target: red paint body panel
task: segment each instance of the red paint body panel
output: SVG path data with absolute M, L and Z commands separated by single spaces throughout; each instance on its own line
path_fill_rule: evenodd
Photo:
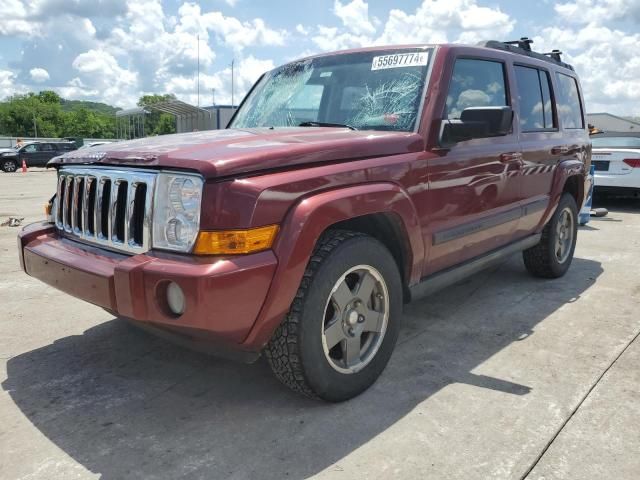
M 111 253 L 61 238 L 52 225 L 41 224 L 24 228 L 19 240 L 23 269 L 54 287 L 135 320 L 218 340 L 236 349 L 257 352 L 263 347 L 290 307 L 315 244 L 324 231 L 336 223 L 371 214 L 382 215 L 396 226 L 402 242 L 404 282 L 410 287 L 428 276 L 540 231 L 552 215 L 569 178 L 576 177 L 583 186 L 590 161 L 591 149 L 586 129 L 525 132 L 520 130 L 518 87 L 514 79 L 514 64 L 519 63 L 574 76 L 573 72 L 548 62 L 494 49 L 451 45 L 435 46 L 420 121 L 415 132 L 354 131 L 344 128 L 269 128 L 211 131 L 148 138 L 75 151 L 53 160 L 50 165 L 94 164 L 197 171 L 204 179 L 200 228 L 208 230 L 239 229 L 278 224 L 280 228 L 273 250 L 234 258 L 207 258 L 151 252 L 132 256 Z M 446 148 L 439 145 L 440 126 L 444 113 L 451 76 L 457 57 L 486 59 L 504 63 L 510 105 L 515 113 L 512 132 L 506 136 L 468 140 Z M 167 280 L 179 283 L 187 294 L 187 310 L 179 320 L 169 315 L 158 299 Z M 584 188 L 577 190 L 578 204 L 584 194 Z
M 164 258 L 148 255 L 127 256 L 118 254 L 96 253 L 82 245 L 60 237 L 46 224 L 34 224 L 27 227 L 20 235 L 21 250 L 26 272 L 65 292 L 133 320 L 189 330 L 194 336 L 201 332 L 213 332 L 218 340 L 236 345 L 244 339 L 253 325 L 269 288 L 277 263 L 273 252 L 268 251 L 246 256 L 223 259 L 211 258 L 204 262 L 178 258 Z M 169 280 L 178 283 L 186 294 L 186 312 L 178 320 L 164 307 L 162 285 Z

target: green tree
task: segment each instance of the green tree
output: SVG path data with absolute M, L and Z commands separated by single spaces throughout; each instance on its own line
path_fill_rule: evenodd
M 61 105 L 66 102 L 54 91 L 42 91 L 38 93 L 31 92 L 23 95 L 15 95 L 0 103 L 0 135 L 27 137 L 37 136 L 42 137 L 66 137 L 115 138 L 115 118 L 113 114 L 113 107 L 103 104 L 88 102 L 77 102 L 77 107 L 70 110 L 64 110 Z
M 158 135 L 176 133 L 176 120 L 173 115 L 159 112 L 149 108 L 149 114 L 145 115 L 145 133 L 150 134 Z M 139 107 L 144 107 L 159 103 L 176 100 L 175 94 L 152 94 L 141 96 L 137 104 Z

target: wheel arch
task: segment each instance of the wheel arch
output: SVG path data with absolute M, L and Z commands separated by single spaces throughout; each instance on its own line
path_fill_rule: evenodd
M 405 287 L 419 280 L 425 253 L 425 247 L 416 210 L 407 193 L 396 184 L 381 182 L 330 190 L 300 199 L 290 210 L 282 224 L 274 249 L 279 262 L 267 297 L 256 322 L 243 344 L 247 348 L 260 348 L 265 344 L 288 310 L 295 297 L 307 264 L 319 239 L 323 233 L 331 229 L 347 229 L 369 234 L 387 246 L 398 263 Z

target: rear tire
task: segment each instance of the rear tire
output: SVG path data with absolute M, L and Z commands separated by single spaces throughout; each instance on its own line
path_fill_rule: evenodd
M 577 224 L 578 212 L 575 200 L 571 194 L 564 192 L 554 214 L 543 230 L 541 239 L 538 245 L 523 251 L 523 257 L 526 269 L 534 276 L 544 278 L 558 278 L 564 275 L 569 268 L 573 258 L 577 237 Z
M 2 160 L 1 165 L 3 171 L 7 173 L 11 173 L 16 171 L 17 169 L 17 164 L 15 160 Z
M 402 282 L 395 260 L 386 247 L 374 238 L 356 232 L 335 230 L 326 233 L 320 240 L 309 262 L 300 286 L 290 310 L 265 349 L 265 355 L 276 377 L 291 389 L 307 396 L 335 402 L 349 399 L 361 393 L 374 383 L 386 366 L 394 348 L 399 332 L 402 307 Z

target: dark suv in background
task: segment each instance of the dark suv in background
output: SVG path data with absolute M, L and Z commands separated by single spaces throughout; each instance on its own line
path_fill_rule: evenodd
M 77 149 L 76 143 L 67 141 L 54 141 L 50 142 L 30 142 L 23 145 L 7 149 L 0 150 L 0 168 L 5 172 L 15 172 L 21 165 L 24 159 L 28 167 L 37 166 L 46 166 L 47 162 L 54 157 L 73 150 Z

